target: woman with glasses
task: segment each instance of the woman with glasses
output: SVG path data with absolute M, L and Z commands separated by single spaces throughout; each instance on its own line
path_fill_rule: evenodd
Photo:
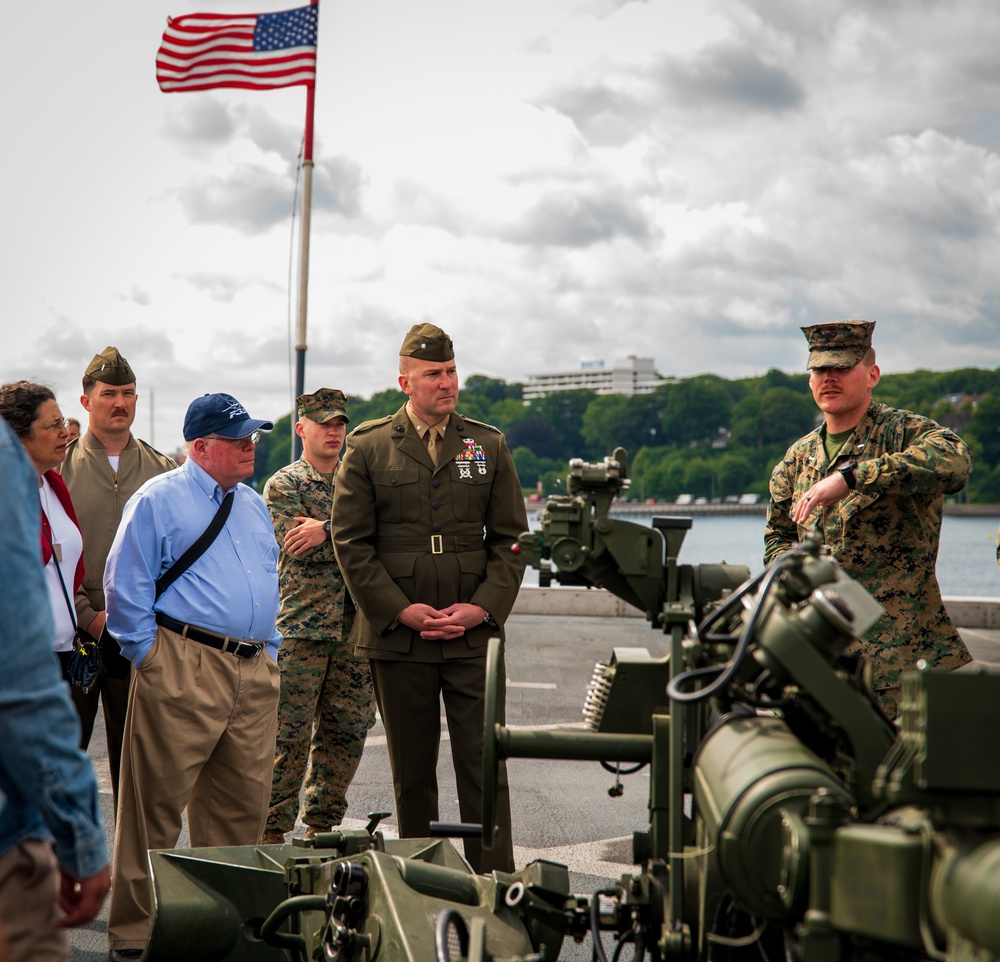
M 69 429 L 51 389 L 42 384 L 22 380 L 0 385 L 0 413 L 16 434 L 37 472 L 40 515 L 40 548 L 55 628 L 54 647 L 64 665 L 69 660 L 76 628 L 73 599 L 84 575 L 82 536 L 68 490 L 57 469 L 63 462 L 70 439 Z

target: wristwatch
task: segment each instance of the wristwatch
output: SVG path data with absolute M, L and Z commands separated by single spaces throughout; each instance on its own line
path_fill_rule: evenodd
M 323 528 L 325 535 L 329 536 L 331 532 L 331 523 L 329 519 L 323 522 Z
M 491 614 L 487 611 L 484 616 L 483 624 L 488 625 L 493 627 L 497 627 L 497 625 Z
M 841 474 L 850 490 L 856 490 L 857 478 L 856 474 L 858 465 L 856 461 L 852 460 L 838 466 L 837 469 Z

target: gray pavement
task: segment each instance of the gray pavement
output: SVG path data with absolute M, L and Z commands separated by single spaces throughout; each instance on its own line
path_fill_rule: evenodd
M 539 857 L 568 865 L 574 892 L 589 893 L 633 870 L 630 860 L 632 831 L 647 827 L 648 769 L 622 779 L 625 791 L 621 798 L 608 797 L 613 777 L 596 763 L 512 759 L 508 764 L 512 801 L 516 865 L 521 866 Z M 583 730 L 582 705 L 595 662 L 606 660 L 616 646 L 646 647 L 654 656 L 665 653 L 665 639 L 640 619 L 628 618 L 514 615 L 509 622 L 507 657 L 507 726 Z M 394 805 L 383 729 L 379 721 L 370 733 L 361 766 L 349 793 L 349 811 L 344 827 L 362 828 L 370 811 L 393 811 Z M 70 934 L 74 962 L 95 962 L 106 957 L 106 909 L 99 920 Z M 101 799 L 111 851 L 113 823 L 106 747 L 99 719 L 90 751 L 101 786 Z M 1000 667 L 1000 630 L 960 629 L 976 661 Z M 438 772 L 442 820 L 459 820 L 446 733 Z M 590 958 L 589 947 L 566 946 L 564 959 Z M 395 822 L 392 817 L 381 824 L 387 835 L 393 834 Z M 300 822 L 292 834 L 304 836 L 304 827 Z

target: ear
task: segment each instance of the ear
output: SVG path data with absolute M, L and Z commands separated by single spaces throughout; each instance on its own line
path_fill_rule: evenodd
M 412 393 L 409 383 L 408 375 L 400 374 L 397 379 L 401 391 L 409 397 Z
M 90 411 L 90 397 L 86 394 L 82 394 L 79 399 L 82 407 L 89 413 Z
M 301 421 L 297 420 L 294 425 L 294 432 L 297 436 L 301 438 L 304 434 L 304 430 Z
M 880 382 L 880 369 L 877 364 L 873 364 L 869 369 L 868 374 L 868 385 L 871 390 Z

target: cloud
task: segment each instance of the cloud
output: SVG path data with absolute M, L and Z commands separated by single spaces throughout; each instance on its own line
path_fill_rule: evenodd
M 235 167 L 230 175 L 201 178 L 178 189 L 176 195 L 187 218 L 193 224 L 211 224 L 231 227 L 246 235 L 260 234 L 280 223 L 288 223 L 293 211 L 294 182 L 285 175 L 258 165 L 243 164 Z
M 635 203 L 619 191 L 602 191 L 598 189 L 593 192 L 562 190 L 545 193 L 520 222 L 503 233 L 506 239 L 522 244 L 574 247 L 585 247 L 620 236 L 641 240 L 648 238 L 649 226 L 646 219 Z

